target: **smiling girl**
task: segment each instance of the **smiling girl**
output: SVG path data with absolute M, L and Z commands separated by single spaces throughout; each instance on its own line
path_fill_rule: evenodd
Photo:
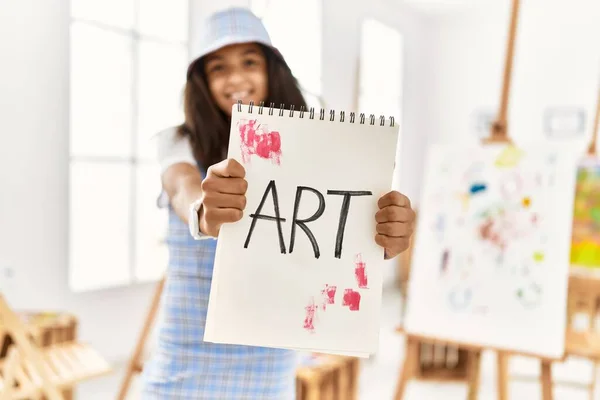
M 245 208 L 247 183 L 243 166 L 234 160 L 226 159 L 229 137 L 232 106 L 238 102 L 293 105 L 297 109 L 306 104 L 293 75 L 280 53 L 272 46 L 269 36 L 260 20 L 246 9 L 233 8 L 213 14 L 206 23 L 201 48 L 188 68 L 184 99 L 185 121 L 181 126 L 163 131 L 158 136 L 158 159 L 160 164 L 164 198 L 169 211 L 169 229 L 167 242 L 170 255 L 165 288 L 163 295 L 164 318 L 161 322 L 157 347 L 143 374 L 143 399 L 227 400 L 231 399 L 290 400 L 295 398 L 295 383 L 296 357 L 293 351 L 269 348 L 208 343 L 203 340 L 216 245 L 216 240 L 200 240 L 208 238 L 217 238 L 222 224 L 239 221 Z M 406 249 L 413 229 L 414 213 L 407 197 L 397 192 L 391 192 L 379 199 L 379 210 L 375 216 L 377 227 L 376 242 L 383 247 L 388 258 L 395 256 Z

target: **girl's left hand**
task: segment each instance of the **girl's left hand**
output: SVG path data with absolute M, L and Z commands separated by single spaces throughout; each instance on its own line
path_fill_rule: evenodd
M 411 207 L 410 200 L 404 195 L 396 191 L 391 191 L 380 198 L 378 202 L 379 211 L 375 214 L 375 219 L 377 223 L 376 228 L 377 233 L 375 237 L 376 243 L 385 249 L 385 259 L 391 259 L 409 248 L 410 238 L 414 231 L 415 225 L 415 212 Z

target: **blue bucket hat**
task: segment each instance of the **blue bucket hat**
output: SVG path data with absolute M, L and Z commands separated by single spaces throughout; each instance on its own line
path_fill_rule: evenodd
M 276 56 L 287 66 L 283 57 L 279 51 L 273 46 L 271 39 L 265 27 L 260 19 L 247 8 L 233 7 L 216 12 L 209 17 L 202 26 L 200 38 L 195 49 L 191 51 L 191 61 L 188 68 L 187 77 L 189 78 L 197 62 L 206 55 L 223 47 L 234 44 L 249 43 L 253 42 L 261 44 L 271 49 Z

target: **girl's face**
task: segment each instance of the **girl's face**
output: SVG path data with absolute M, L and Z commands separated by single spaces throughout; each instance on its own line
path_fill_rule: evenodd
M 267 77 L 267 65 L 265 57 L 259 45 L 252 43 L 246 44 L 237 44 L 224 47 L 206 56 L 204 67 L 209 89 L 219 108 L 230 117 L 232 111 L 232 107 L 240 99 L 244 105 L 252 101 L 256 104 L 266 100 L 268 84 Z

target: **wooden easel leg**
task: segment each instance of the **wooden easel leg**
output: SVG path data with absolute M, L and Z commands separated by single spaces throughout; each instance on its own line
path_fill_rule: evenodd
M 417 339 L 407 336 L 406 341 L 406 352 L 404 361 L 397 385 L 396 393 L 394 399 L 397 400 L 402 400 L 403 398 L 406 387 L 411 378 L 415 375 L 415 369 L 417 368 L 419 361 L 419 342 Z
M 124 380 L 123 380 L 117 399 L 120 400 L 125 400 L 134 374 L 140 372 L 142 363 L 142 356 L 147 338 L 153 325 L 159 306 L 166 278 L 164 276 L 156 287 L 152 300 L 151 306 L 146 318 L 144 325 L 136 346 L 134 353 L 129 362 Z
M 468 381 L 468 391 L 467 400 L 477 400 L 478 396 L 479 388 L 480 374 L 481 354 L 481 350 L 474 351 L 469 351 Z
M 547 361 L 541 361 L 541 373 L 542 395 L 542 400 L 553 400 L 553 391 L 551 366 L 551 362 Z
M 497 351 L 497 382 L 498 400 L 508 400 L 508 356 L 505 352 Z

